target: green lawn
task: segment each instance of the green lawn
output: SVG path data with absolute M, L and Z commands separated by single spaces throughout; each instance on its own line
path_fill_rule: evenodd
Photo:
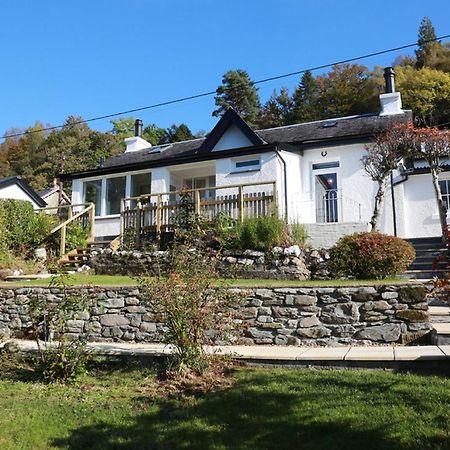
M 279 286 L 345 286 L 376 285 L 394 283 L 405 283 L 407 280 L 399 278 L 392 278 L 383 280 L 331 280 L 301 281 L 279 280 L 251 279 L 234 279 L 226 280 L 226 283 L 235 286 L 255 287 L 256 286 L 266 287 Z M 67 283 L 71 285 L 86 285 L 109 286 L 130 286 L 138 284 L 137 279 L 132 277 L 121 276 L 73 274 L 66 278 Z M 41 280 L 8 282 L 0 282 L 0 286 L 46 286 L 50 283 L 50 279 Z
M 155 379 L 149 370 L 122 369 L 85 377 L 79 386 L 45 385 L 39 382 L 22 381 L 6 376 L 0 379 L 0 449 L 9 449 L 156 449 L 359 449 L 450 449 L 450 378 L 401 374 L 379 371 L 275 370 L 240 369 L 235 371 L 235 385 L 212 393 L 175 399 L 164 399 L 155 394 Z

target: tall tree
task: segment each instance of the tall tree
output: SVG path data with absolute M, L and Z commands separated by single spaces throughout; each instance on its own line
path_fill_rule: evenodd
M 450 121 L 450 74 L 426 67 L 415 71 L 412 67 L 398 67 L 396 70 L 396 76 L 397 86 L 402 95 L 403 107 L 412 109 L 418 124 L 426 126 L 434 126 L 446 123 Z
M 179 125 L 174 124 L 166 130 L 165 134 L 162 138 L 160 142 L 163 143 L 167 143 L 178 142 L 193 139 L 194 136 L 189 128 L 186 124 L 183 123 Z
M 125 118 L 115 119 L 111 121 L 113 127 L 111 131 L 113 135 L 117 138 L 121 144 L 125 138 L 134 136 L 134 129 L 135 119 L 131 117 L 129 118 Z M 155 124 L 148 124 L 143 130 L 142 134 L 142 138 L 153 145 L 157 145 L 162 143 L 167 133 L 166 129 L 159 127 Z
M 416 68 L 420 69 L 425 66 L 429 66 L 432 60 L 435 59 L 437 53 L 441 45 L 440 42 L 436 41 L 436 34 L 435 29 L 429 17 L 424 17 L 421 22 L 419 27 L 418 38 L 418 48 L 415 52 L 416 56 Z
M 372 231 L 378 230 L 387 185 L 390 174 L 397 168 L 401 159 L 413 153 L 414 145 L 414 130 L 411 124 L 395 125 L 390 129 L 376 136 L 374 142 L 366 147 L 367 154 L 362 160 L 364 169 L 367 173 L 378 186 L 375 198 L 373 213 L 370 222 Z
M 214 116 L 220 116 L 224 114 L 228 108 L 232 107 L 250 126 L 255 126 L 257 120 L 260 107 L 260 101 L 257 90 L 249 76 L 245 70 L 238 69 L 228 71 L 224 74 L 221 85 L 216 89 L 215 105 L 219 107 L 211 114 Z
M 292 113 L 293 102 L 286 87 L 281 88 L 279 95 L 274 89 L 273 94 L 261 109 L 257 123 L 258 127 L 262 129 L 282 126 L 288 123 Z
M 299 123 L 317 120 L 321 118 L 318 108 L 319 89 L 315 79 L 310 71 L 308 69 L 302 76 L 301 80 L 294 93 L 293 98 L 293 109 L 291 117 L 289 121 L 291 123 Z
M 368 70 L 366 66 L 354 64 L 344 64 L 340 65 L 335 65 L 331 71 L 326 75 L 317 77 L 316 80 L 320 94 L 318 100 L 318 106 L 321 118 L 339 117 L 372 112 L 379 110 L 379 86 L 377 81 Z

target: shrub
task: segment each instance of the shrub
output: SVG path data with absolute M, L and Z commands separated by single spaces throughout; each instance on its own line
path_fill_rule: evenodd
M 306 243 L 309 236 L 304 225 L 300 224 L 292 224 L 291 227 L 291 236 L 294 243 L 299 245 L 300 246 L 304 246 Z
M 74 222 L 67 225 L 66 236 L 66 253 L 77 248 L 85 246 L 87 239 L 87 229 L 83 228 L 81 224 Z
M 38 346 L 37 365 L 46 381 L 53 382 L 57 381 L 70 382 L 75 382 L 79 376 L 85 372 L 90 355 L 87 349 L 85 339 L 81 338 L 70 340 L 64 335 L 69 321 L 77 318 L 81 314 L 86 311 L 89 303 L 87 296 L 79 291 L 75 293 L 68 289 L 64 275 L 52 279 L 50 286 L 62 289 L 62 301 L 55 301 L 46 295 L 37 295 L 30 300 L 29 309 L 31 321 L 30 331 Z
M 53 218 L 44 214 L 36 214 L 30 202 L 21 200 L 2 199 L 0 202 L 0 223 L 3 245 L 11 252 L 16 255 L 28 255 L 36 248 L 44 242 L 48 235 L 54 223 Z
M 266 251 L 269 250 L 275 246 L 281 246 L 289 243 L 289 235 L 286 223 L 276 215 L 267 216 L 254 218 L 247 218 L 241 223 L 237 225 L 237 238 L 236 240 L 239 248 L 244 249 L 249 249 Z
M 415 251 L 411 244 L 399 238 L 375 232 L 363 232 L 342 237 L 330 251 L 329 267 L 332 273 L 337 276 L 353 277 L 360 279 L 369 279 L 374 278 L 379 279 L 398 274 L 403 273 L 415 257 Z

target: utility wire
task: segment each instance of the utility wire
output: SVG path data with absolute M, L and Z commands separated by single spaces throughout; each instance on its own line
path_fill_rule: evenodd
M 348 63 L 401 50 L 418 46 L 448 38 L 450 38 L 450 33 L 433 39 L 414 43 L 388 49 L 330 63 L 296 71 L 276 76 L 266 78 L 251 82 L 252 86 L 289 77 L 302 74 L 308 71 L 314 71 L 331 67 L 336 65 Z M 169 105 L 209 96 L 216 94 L 216 90 L 206 92 L 145 106 L 118 112 L 72 122 L 71 126 L 84 123 L 88 123 L 124 115 Z M 56 130 L 62 128 L 67 125 L 59 125 L 44 128 L 37 130 L 31 130 L 2 136 L 3 139 L 18 137 L 23 135 L 40 132 Z

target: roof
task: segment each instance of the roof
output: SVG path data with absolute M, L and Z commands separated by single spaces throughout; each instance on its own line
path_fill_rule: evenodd
M 50 188 L 40 191 L 37 192 L 40 197 L 45 200 L 48 197 L 53 194 L 58 193 L 60 188 L 59 185 L 58 186 L 54 186 Z M 62 196 L 65 200 L 70 202 L 70 199 L 64 191 L 63 189 L 62 194 Z
M 209 159 L 218 159 L 233 156 L 237 154 L 242 155 L 269 151 L 281 144 L 289 144 L 285 150 L 300 149 L 325 143 L 350 139 L 366 139 L 388 128 L 394 123 L 412 121 L 412 111 L 406 111 L 402 114 L 385 116 L 377 114 L 369 114 L 317 121 L 254 131 L 234 112 L 225 114 L 206 138 L 202 138 L 151 147 L 142 150 L 120 154 L 105 161 L 102 167 L 95 170 L 61 175 L 62 180 L 109 173 L 119 172 L 121 168 L 133 171 L 134 166 L 141 168 L 166 166 Z M 220 137 L 219 131 L 223 133 L 231 123 L 235 123 L 250 139 L 254 146 L 215 152 L 210 157 L 206 156 Z
M 19 176 L 13 176 L 9 177 L 0 179 L 0 189 L 8 187 L 12 185 L 17 185 L 35 202 L 38 206 L 43 207 L 47 206 L 47 204 L 39 195 L 36 191 L 32 189 L 30 185 L 23 179 Z

